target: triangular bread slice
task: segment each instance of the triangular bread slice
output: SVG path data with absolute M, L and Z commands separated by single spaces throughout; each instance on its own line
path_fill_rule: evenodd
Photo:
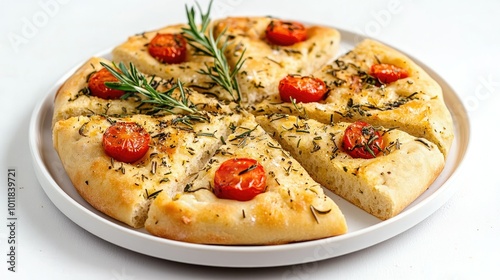
M 221 144 L 220 137 L 226 137 L 230 132 L 229 127 L 238 121 L 238 116 L 209 115 L 209 122 L 193 123 L 191 127 L 185 125 L 178 121 L 182 116 L 172 115 L 160 117 L 154 117 L 143 115 L 137 115 L 121 118 L 114 118 L 94 115 L 89 117 L 85 116 L 74 117 L 56 122 L 53 131 L 53 144 L 72 183 L 81 196 L 96 209 L 117 220 L 136 228 L 143 226 L 151 200 L 160 192 L 164 192 L 170 195 L 177 192 L 179 186 L 183 185 L 190 174 L 197 172 L 214 153 Z M 102 142 L 103 132 L 116 121 L 134 122 L 140 125 L 149 132 L 151 139 L 149 151 L 141 160 L 133 163 L 125 163 L 117 161 L 105 154 Z
M 233 128 L 234 132 L 229 136 L 201 172 L 193 176 L 193 181 L 185 186 L 184 192 L 173 195 L 163 192 L 152 203 L 145 228 L 152 234 L 171 239 L 196 243 L 221 244 L 276 244 L 315 239 L 344 234 L 347 229 L 344 217 L 335 203 L 325 195 L 320 185 L 314 181 L 295 159 L 294 159 L 256 123 L 253 116 L 247 116 L 239 126 Z M 266 171 L 267 190 L 248 201 L 240 201 L 217 198 L 212 191 L 214 175 L 219 166 L 225 161 L 237 157 L 257 159 Z
M 188 28 L 188 24 L 177 24 L 131 36 L 124 42 L 113 49 L 112 54 L 113 60 L 117 62 L 122 62 L 126 64 L 132 63 L 136 66 L 138 70 L 144 73 L 157 76 L 167 80 L 175 80 L 179 79 L 184 83 L 186 87 L 191 87 L 203 94 L 208 93 L 214 95 L 223 100 L 233 101 L 233 99 L 227 92 L 215 83 L 210 77 L 199 73 L 200 69 L 204 69 L 208 66 L 212 67 L 214 59 L 196 51 L 193 47 L 187 44 L 187 54 L 186 61 L 181 63 L 175 64 L 162 63 L 148 53 L 148 45 L 153 38 L 158 34 L 181 33 L 183 28 Z
M 145 113 L 151 109 L 151 107 L 140 103 L 144 98 L 142 95 L 134 94 L 125 99 L 105 99 L 93 96 L 88 88 L 88 81 L 90 76 L 103 68 L 102 63 L 112 66 L 112 62 L 106 59 L 98 57 L 92 57 L 78 68 L 62 85 L 58 90 L 55 97 L 54 103 L 53 124 L 58 121 L 76 116 L 98 114 L 104 114 L 110 116 L 122 116 Z M 199 93 L 189 88 L 185 88 L 185 94 L 189 104 L 194 107 L 200 110 L 224 113 L 230 113 L 231 109 L 214 98 Z M 144 75 L 150 83 L 158 92 L 165 92 L 169 89 L 178 82 L 173 80 L 168 81 L 159 77 Z M 172 94 L 173 97 L 179 99 L 180 92 L 177 88 Z M 184 113 L 174 109 L 173 112 L 178 113 Z
M 279 101 L 279 96 L 276 91 L 280 80 L 290 74 L 301 74 L 308 75 L 319 69 L 334 58 L 340 45 L 340 33 L 335 29 L 328 27 L 314 25 L 312 26 L 305 25 L 307 29 L 307 40 L 288 46 L 281 46 L 270 44 L 265 37 L 266 28 L 273 19 L 269 17 L 227 17 L 213 22 L 215 37 L 223 32 L 228 40 L 225 53 L 231 67 L 235 67 L 243 51 L 245 60 L 237 76 L 238 82 L 244 94 L 243 98 L 245 102 L 252 104 L 259 101 L 266 100 L 273 102 Z M 224 38 L 221 43 L 225 42 Z
M 56 93 L 54 103 L 53 124 L 60 120 L 66 119 L 71 117 L 84 115 L 99 114 L 117 115 L 136 112 L 136 107 L 140 105 L 140 99 L 131 97 L 127 99 L 104 99 L 94 96 L 92 96 L 88 87 L 88 82 L 91 75 L 103 68 L 101 62 L 111 65 L 113 63 L 106 59 L 97 57 L 92 57 L 81 65 L 61 86 Z
M 399 213 L 419 196 L 433 183 L 444 167 L 444 157 L 435 144 L 421 138 L 417 138 L 397 129 L 378 128 L 382 133 L 382 137 L 387 146 L 383 154 L 371 159 L 353 158 L 343 151 L 341 143 L 344 132 L 349 123 L 341 122 L 329 125 L 321 123 L 311 119 L 307 120 L 292 116 L 278 114 L 274 115 L 256 117 L 259 124 L 279 142 L 311 175 L 320 184 L 369 213 L 383 220 L 391 218 Z
M 294 105 L 289 103 L 275 104 L 267 102 L 251 107 L 251 111 L 257 114 L 279 113 L 299 115 L 327 123 L 339 121 L 347 121 L 362 120 L 376 126 L 395 127 L 417 137 L 422 137 L 437 145 L 446 158 L 452 144 L 454 132 L 452 117 L 444 102 L 442 90 L 438 83 L 434 80 L 419 66 L 409 58 L 398 51 L 373 40 L 367 39 L 360 43 L 352 50 L 313 74 L 317 78 L 324 80 L 330 90 L 325 100 L 318 103 L 303 103 Z M 392 64 L 408 71 L 409 77 L 385 85 L 379 85 L 375 79 L 369 75 L 370 66 L 381 63 Z

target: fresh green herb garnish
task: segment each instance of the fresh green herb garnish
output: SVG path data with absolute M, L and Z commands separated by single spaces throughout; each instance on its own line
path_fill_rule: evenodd
M 106 86 L 110 88 L 122 90 L 130 93 L 122 95 L 122 99 L 129 97 L 131 93 L 138 93 L 145 97 L 140 101 L 144 104 L 151 104 L 152 107 L 148 113 L 153 114 L 160 111 L 164 111 L 171 114 L 175 114 L 172 110 L 179 109 L 189 114 L 182 117 L 181 122 L 190 126 L 192 120 L 203 121 L 208 120 L 194 106 L 190 106 L 188 99 L 187 99 L 183 85 L 180 80 L 168 90 L 165 92 L 158 92 L 152 85 L 152 79 L 148 80 L 146 76 L 139 72 L 131 62 L 128 70 L 125 64 L 120 62 L 118 65 L 113 64 L 113 67 L 104 63 L 100 64 L 109 71 L 114 76 L 120 81 L 116 83 L 112 82 L 105 83 Z M 180 93 L 180 97 L 178 100 L 171 95 L 177 88 Z
M 224 34 L 225 30 L 215 38 L 212 29 L 209 29 L 207 34 L 207 29 L 210 23 L 210 12 L 213 0 L 211 0 L 207 11 L 204 15 L 201 8 L 198 3 L 196 3 L 201 16 L 201 25 L 198 27 L 195 20 L 196 14 L 194 7 L 188 8 L 186 5 L 186 10 L 189 28 L 183 28 L 183 34 L 189 45 L 202 54 L 213 58 L 215 63 L 211 66 L 206 64 L 206 69 L 200 69 L 199 73 L 209 76 L 212 80 L 230 94 L 234 101 L 239 104 L 241 101 L 241 93 L 236 76 L 238 72 L 241 68 L 245 60 L 243 57 L 246 50 L 243 50 L 233 70 L 231 70 L 224 53 L 228 44 L 227 39 L 222 43 L 221 41 Z M 223 45 L 219 48 L 220 43 Z

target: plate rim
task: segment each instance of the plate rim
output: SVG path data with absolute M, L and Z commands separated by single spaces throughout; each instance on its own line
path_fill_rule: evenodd
M 43 159 L 41 134 L 47 113 L 46 109 L 51 107 L 57 89 L 79 66 L 78 64 L 62 75 L 37 104 L 32 113 L 29 126 L 29 146 L 37 179 L 51 201 L 62 213 L 79 226 L 96 236 L 118 246 L 143 254 L 172 261 L 193 264 L 220 267 L 272 267 L 299 264 L 333 258 L 364 249 L 384 241 L 404 232 L 424 220 L 444 205 L 457 190 L 453 183 L 467 156 L 470 139 L 470 121 L 462 101 L 455 90 L 438 74 L 428 66 L 407 53 L 377 39 L 369 38 L 378 41 L 406 55 L 427 72 L 443 89 L 444 100 L 452 100 L 457 109 L 450 109 L 451 114 L 456 111 L 464 114 L 460 115 L 452 115 L 455 124 L 458 118 L 464 126 L 459 128 L 455 127 L 455 132 L 459 131 L 463 149 L 457 157 L 450 175 L 434 192 L 417 204 L 392 218 L 344 235 L 309 241 L 281 245 L 237 246 L 210 245 L 189 243 L 161 238 L 141 232 L 98 216 L 67 194 L 51 175 Z M 341 33 L 341 44 L 350 39 L 352 44 L 369 37 L 340 28 L 334 28 Z M 112 49 L 108 48 L 94 55 L 103 56 Z M 354 246 L 347 246 L 345 239 L 356 241 Z M 458 137 L 456 133 L 453 145 L 458 145 Z M 90 227 L 94 222 L 102 227 Z M 451 92 L 445 94 L 445 88 Z M 219 257 L 213 257 L 216 252 Z M 89 221 L 85 217 L 94 219 Z

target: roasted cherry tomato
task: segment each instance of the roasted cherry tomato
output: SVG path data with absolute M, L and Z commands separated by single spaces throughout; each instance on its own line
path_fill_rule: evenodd
M 254 159 L 246 158 L 233 158 L 222 163 L 215 173 L 214 180 L 214 192 L 217 197 L 227 199 L 231 199 L 241 201 L 247 201 L 252 199 L 257 195 L 264 192 L 266 188 L 266 176 L 265 171 L 262 165 Z
M 347 153 L 354 158 L 363 158 L 367 159 L 374 158 L 384 149 L 384 142 L 379 132 L 375 130 L 373 126 L 367 123 L 360 121 L 356 121 L 356 122 L 348 126 L 345 131 L 343 137 L 342 146 L 346 153 Z
M 185 38 L 180 34 L 157 34 L 151 41 L 148 45 L 148 51 L 154 58 L 163 63 L 174 64 L 182 63 L 186 60 L 187 48 L 187 43 Z
M 147 152 L 149 148 L 150 136 L 148 132 L 141 126 L 133 122 L 116 122 L 107 129 L 103 135 L 103 147 L 106 154 L 111 157 L 119 161 L 130 163 L 134 162 L 142 158 Z
M 121 97 L 125 92 L 121 90 L 113 89 L 110 88 L 105 85 L 106 82 L 120 82 L 111 72 L 104 68 L 92 74 L 89 79 L 88 84 L 89 90 L 90 88 L 91 95 L 106 99 L 117 99 Z
M 400 79 L 408 77 L 408 72 L 404 69 L 391 64 L 374 64 L 373 66 L 372 64 L 370 71 L 370 75 L 376 78 L 380 82 L 384 84 L 386 84 L 394 82 Z
M 301 42 L 307 39 L 307 29 L 301 23 L 295 22 L 276 20 L 272 20 L 266 29 L 266 37 L 268 41 L 275 45 L 288 46 L 292 45 L 296 43 Z
M 290 102 L 291 98 L 295 99 L 297 103 L 298 102 L 306 103 L 309 102 L 316 102 L 321 100 L 324 96 L 327 93 L 328 89 L 324 82 L 320 79 L 308 76 L 289 75 L 279 81 L 279 91 L 282 102 Z

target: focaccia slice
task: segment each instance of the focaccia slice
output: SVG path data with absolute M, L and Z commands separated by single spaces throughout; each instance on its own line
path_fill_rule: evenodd
M 229 133 L 229 127 L 238 120 L 238 116 L 225 116 L 209 115 L 209 122 L 193 123 L 191 127 L 185 125 L 178 121 L 182 116 L 172 115 L 160 117 L 154 117 L 143 115 L 138 115 L 122 118 L 114 118 L 95 115 L 88 117 L 84 116 L 74 117 L 56 122 L 53 131 L 53 144 L 69 177 L 79 194 L 92 206 L 103 213 L 134 228 L 138 228 L 143 226 L 151 200 L 161 191 L 170 195 L 177 192 L 179 187 L 184 185 L 189 175 L 198 171 L 213 154 L 221 143 L 220 137 L 226 137 Z M 132 163 L 125 163 L 114 159 L 105 153 L 103 147 L 103 133 L 115 122 L 133 122 L 139 124 L 148 132 L 151 138 L 149 150 L 140 160 Z
M 314 73 L 314 77 L 324 80 L 330 91 L 322 102 L 294 104 L 286 103 L 278 104 L 264 103 L 251 107 L 252 112 L 259 114 L 280 113 L 293 114 L 311 118 L 326 123 L 330 123 L 334 121 L 347 121 L 362 120 L 376 126 L 395 127 L 412 135 L 424 138 L 437 145 L 446 158 L 455 135 L 451 116 L 444 102 L 442 90 L 438 83 L 434 80 L 419 66 L 406 56 L 391 48 L 373 40 L 367 39 L 360 43 L 351 51 Z M 369 74 L 372 65 L 381 63 L 394 65 L 404 69 L 408 72 L 408 77 L 386 84 L 382 84 Z
M 88 82 L 91 75 L 103 68 L 102 63 L 112 66 L 112 62 L 106 59 L 97 57 L 92 57 L 87 61 L 68 78 L 59 89 L 56 94 L 54 102 L 53 124 L 58 121 L 76 116 L 98 114 L 104 114 L 110 116 L 123 116 L 146 113 L 150 111 L 152 107 L 141 103 L 145 98 L 141 95 L 136 93 L 131 95 L 125 99 L 104 99 L 99 97 L 93 96 L 88 87 Z M 189 88 L 185 88 L 185 92 L 188 102 L 199 110 L 226 113 L 230 113 L 231 109 L 214 98 L 199 93 Z M 159 77 L 155 77 L 146 75 L 148 81 L 150 81 L 151 86 L 159 92 L 167 92 L 177 81 L 168 81 Z M 171 94 L 174 98 L 179 99 L 180 91 L 176 90 Z M 172 111 L 178 113 L 183 113 L 182 111 L 173 109 Z
M 340 33 L 335 29 L 322 26 L 307 26 L 307 40 L 288 46 L 281 46 L 273 44 L 266 40 L 266 28 L 275 19 L 268 17 L 229 17 L 214 22 L 214 34 L 217 36 L 224 32 L 224 37 L 228 40 L 225 51 L 226 56 L 231 67 L 235 67 L 243 51 L 245 51 L 243 59 L 245 60 L 237 76 L 238 82 L 244 94 L 243 98 L 245 102 L 252 104 L 259 101 L 266 100 L 270 102 L 276 102 L 280 100 L 277 91 L 279 81 L 289 74 L 301 74 L 308 75 L 319 69 L 334 58 L 340 45 Z M 225 39 L 220 41 L 225 42 Z
M 126 99 L 104 99 L 92 95 L 89 90 L 88 83 L 90 76 L 103 68 L 102 63 L 113 65 L 109 60 L 97 57 L 92 57 L 78 68 L 61 86 L 56 93 L 54 103 L 53 124 L 60 120 L 67 119 L 71 117 L 84 115 L 99 114 L 115 115 L 128 114 L 137 112 L 136 108 L 140 105 L 140 98 L 134 97 L 130 97 Z
M 272 134 L 285 149 L 290 152 L 311 175 L 320 184 L 369 213 L 383 220 L 393 217 L 399 213 L 419 196 L 433 183 L 444 167 L 444 157 L 436 145 L 424 139 L 414 137 L 400 130 L 379 127 L 383 140 L 387 145 L 382 155 L 370 159 L 354 158 L 347 154 L 341 144 L 345 129 L 350 123 L 341 122 L 330 125 L 324 124 L 311 119 L 307 120 L 287 115 L 257 116 L 257 120 L 265 130 Z
M 276 244 L 315 239 L 344 234 L 347 229 L 345 219 L 336 204 L 325 195 L 320 185 L 314 181 L 295 159 L 291 156 L 256 123 L 253 116 L 249 116 L 237 127 L 233 127 L 233 132 L 225 141 L 201 172 L 193 176 L 193 181 L 186 185 L 183 192 L 173 195 L 163 192 L 152 203 L 145 228 L 154 235 L 187 242 L 213 244 Z M 214 174 L 224 161 L 236 158 L 251 158 L 256 160 L 265 168 L 267 190 L 247 201 L 217 198 L 213 191 Z
M 188 28 L 188 24 L 179 24 L 164 27 L 157 30 L 150 31 L 128 37 L 128 40 L 113 49 L 112 54 L 113 60 L 117 62 L 122 62 L 126 64 L 132 63 L 136 66 L 138 70 L 144 73 L 157 76 L 167 80 L 175 80 L 179 79 L 184 83 L 186 87 L 190 87 L 203 94 L 208 93 L 217 96 L 220 100 L 232 101 L 233 99 L 230 95 L 219 86 L 208 76 L 198 73 L 202 69 L 206 69 L 207 66 L 213 66 L 214 59 L 201 53 L 196 52 L 194 48 L 187 44 L 187 54 L 185 62 L 174 64 L 162 63 L 148 52 L 148 45 L 157 34 L 180 34 L 183 28 Z

